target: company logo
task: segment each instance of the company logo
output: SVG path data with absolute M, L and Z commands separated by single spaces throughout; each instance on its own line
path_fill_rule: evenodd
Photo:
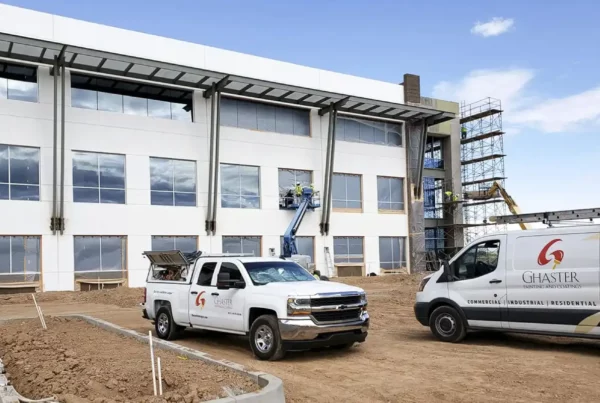
M 538 258 L 538 265 L 544 266 L 553 261 L 553 265 L 552 270 L 553 270 L 561 263 L 564 258 L 564 251 L 559 249 L 549 253 L 550 248 L 555 244 L 562 241 L 561 239 L 554 239 L 546 244 L 539 253 Z
M 200 306 L 200 309 L 203 309 L 205 305 L 206 301 L 204 297 L 203 299 L 203 294 L 205 294 L 205 291 L 203 291 L 198 294 L 198 295 L 195 302 L 196 306 Z

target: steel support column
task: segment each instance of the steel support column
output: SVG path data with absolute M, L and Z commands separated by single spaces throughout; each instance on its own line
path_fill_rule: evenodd
M 57 231 L 56 219 L 57 213 L 57 162 L 58 152 L 57 150 L 58 146 L 57 141 L 58 143 L 58 73 L 58 56 L 54 56 L 54 65 L 53 70 L 56 74 L 53 74 L 54 91 L 53 96 L 53 181 L 52 190 L 53 188 L 52 209 L 52 213 L 50 223 L 50 228 L 54 236 Z
M 65 174 L 64 170 L 65 166 L 65 121 L 66 89 L 65 91 L 66 71 L 65 64 L 63 55 L 61 66 L 61 125 L 61 151 L 60 155 L 61 159 L 60 178 L 60 200 L 59 223 L 60 234 L 63 235 L 65 227 L 64 208 L 64 184 Z
M 347 97 L 319 110 L 319 116 L 329 113 L 328 134 L 327 140 L 326 163 L 324 177 L 324 185 L 322 201 L 322 205 L 323 211 L 320 226 L 320 231 L 322 235 L 327 235 L 329 232 L 329 227 L 331 212 L 331 194 L 335 155 L 335 131 L 337 119 L 337 110 L 348 102 L 349 98 Z
M 212 195 L 213 193 L 214 169 L 214 141 L 215 135 L 214 131 L 215 125 L 215 121 L 216 97 L 211 97 L 211 108 L 210 131 L 209 161 L 208 193 L 207 200 L 207 213 L 205 223 L 205 230 L 208 236 L 211 234 L 211 226 L 213 214 L 213 207 L 212 203 L 213 199 Z
M 213 201 L 213 211 L 211 227 L 212 235 L 216 235 L 216 223 L 218 207 L 218 195 L 220 164 L 220 108 L 221 94 L 218 90 L 212 98 L 216 98 L 216 110 L 215 141 L 214 174 Z

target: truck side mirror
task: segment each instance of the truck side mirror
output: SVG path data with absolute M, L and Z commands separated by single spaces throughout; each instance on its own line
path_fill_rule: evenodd
M 230 273 L 220 273 L 218 274 L 217 283 L 217 289 L 220 289 L 225 290 L 230 289 Z

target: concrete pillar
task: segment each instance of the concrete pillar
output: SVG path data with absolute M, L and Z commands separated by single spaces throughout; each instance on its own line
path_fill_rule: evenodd
M 421 152 L 422 148 L 421 144 L 423 135 L 422 130 L 422 122 L 406 122 L 406 150 L 408 178 L 407 177 L 408 191 L 408 199 L 409 245 L 408 249 L 410 262 L 409 266 L 412 273 L 426 271 L 424 227 L 424 207 L 422 190 L 419 195 L 417 190 L 422 188 L 422 183 L 418 183 L 421 158 Z
M 459 119 L 455 119 L 450 122 L 451 126 L 451 135 L 445 138 L 442 145 L 445 171 L 445 182 L 452 185 L 452 193 L 460 195 L 460 200 L 463 201 L 462 192 L 461 163 L 460 125 Z M 450 247 L 461 248 L 464 244 L 464 237 L 463 228 L 459 225 L 463 223 L 463 204 L 459 203 L 449 207 L 453 210 L 446 214 L 446 224 L 455 224 L 451 227 L 447 227 L 446 232 L 446 245 Z M 452 252 L 449 248 L 446 252 Z

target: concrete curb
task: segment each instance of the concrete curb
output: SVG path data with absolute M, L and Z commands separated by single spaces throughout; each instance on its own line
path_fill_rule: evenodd
M 211 403 L 231 403 L 235 402 L 254 403 L 285 403 L 285 398 L 282 380 L 272 375 L 260 372 L 248 371 L 240 364 L 226 360 L 213 358 L 208 354 L 164 340 L 153 338 L 153 344 L 160 348 L 171 351 L 191 359 L 201 360 L 210 364 L 224 366 L 241 374 L 252 379 L 257 384 L 263 388 L 257 392 L 208 401 Z M 81 319 L 93 325 L 112 332 L 136 339 L 141 342 L 148 343 L 148 336 L 127 328 L 122 327 L 109 322 L 86 315 L 76 314 L 71 315 L 61 315 L 61 317 L 74 318 Z

